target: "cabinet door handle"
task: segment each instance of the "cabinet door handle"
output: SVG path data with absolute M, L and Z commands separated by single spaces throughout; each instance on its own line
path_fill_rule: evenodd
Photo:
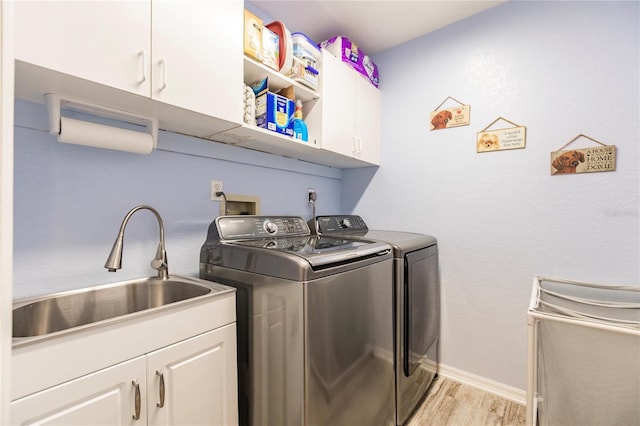
M 161 65 L 162 69 L 162 75 L 163 83 L 158 90 L 163 91 L 167 86 L 166 66 L 166 60 L 163 58 L 159 60 L 159 64 Z
M 159 376 L 160 383 L 159 384 L 159 397 L 160 401 L 156 404 L 158 408 L 163 408 L 165 403 L 165 387 L 164 376 L 162 372 L 158 370 L 156 370 L 156 376 Z
M 135 412 L 133 416 L 131 417 L 136 421 L 140 419 L 141 409 L 141 400 L 140 387 L 138 381 L 132 381 L 132 384 L 135 388 Z
M 144 83 L 145 82 L 147 78 L 146 71 L 146 52 L 142 49 L 139 53 L 140 58 L 141 56 L 142 73 L 142 77 L 139 83 L 140 84 Z
M 353 136 L 352 139 L 353 144 L 353 148 L 352 152 L 354 156 L 355 157 L 359 157 L 362 151 L 362 138 L 357 136 Z

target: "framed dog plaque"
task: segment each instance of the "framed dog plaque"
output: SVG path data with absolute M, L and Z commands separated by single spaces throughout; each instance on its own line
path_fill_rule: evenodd
M 615 171 L 616 165 L 616 145 L 606 145 L 598 141 L 583 134 L 579 134 L 557 151 L 551 153 L 551 175 L 559 175 L 596 172 Z M 601 146 L 569 150 L 563 150 L 569 145 L 581 137 L 589 139 L 599 144 Z
M 526 127 L 518 125 L 502 117 L 499 117 L 481 131 L 477 133 L 476 148 L 478 153 L 482 152 L 486 152 L 515 149 L 521 149 L 526 147 Z M 506 121 L 515 127 L 494 130 L 487 130 L 500 120 Z
M 435 110 L 430 113 L 430 121 L 431 125 L 430 130 L 436 130 L 461 126 L 468 125 L 470 124 L 470 105 L 465 105 L 451 97 L 447 97 Z M 440 109 L 445 102 L 450 99 L 460 104 L 459 106 L 445 109 Z

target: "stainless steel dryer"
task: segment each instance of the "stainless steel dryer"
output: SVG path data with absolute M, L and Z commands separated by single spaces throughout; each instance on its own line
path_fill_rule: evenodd
M 319 235 L 386 242 L 393 247 L 395 300 L 395 344 L 394 356 L 395 362 L 396 422 L 399 426 L 405 423 L 424 397 L 430 385 L 437 375 L 439 358 L 440 302 L 440 285 L 437 241 L 434 237 L 416 233 L 370 230 L 360 216 L 350 215 L 340 216 L 318 216 L 311 223 Z
M 306 222 L 301 217 L 223 216 L 216 219 L 209 227 L 207 239 L 201 249 L 199 277 L 233 286 L 237 289 L 238 372 L 240 425 L 395 425 L 394 371 L 393 359 L 392 266 L 391 247 L 385 243 L 336 237 L 312 236 Z

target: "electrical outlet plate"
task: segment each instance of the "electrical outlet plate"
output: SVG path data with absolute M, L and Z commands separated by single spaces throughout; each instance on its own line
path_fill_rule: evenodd
M 214 201 L 219 201 L 223 200 L 222 196 L 216 196 L 217 191 L 218 192 L 223 192 L 223 182 L 221 181 L 216 181 L 212 180 L 211 183 L 211 200 Z
M 310 204 L 314 204 L 316 200 L 317 195 L 315 189 L 311 188 L 308 188 L 308 203 Z

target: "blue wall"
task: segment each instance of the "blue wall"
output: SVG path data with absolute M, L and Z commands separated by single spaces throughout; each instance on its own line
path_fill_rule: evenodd
M 139 212 L 128 225 L 122 271 L 110 275 L 102 267 L 124 214 L 136 204 L 149 203 L 158 209 L 166 222 L 170 273 L 197 274 L 199 250 L 209 223 L 219 212 L 218 203 L 209 200 L 209 180 L 223 180 L 226 192 L 261 196 L 263 214 L 312 215 L 305 198 L 308 186 L 319 190 L 318 214 L 349 212 L 362 215 L 372 228 L 414 231 L 435 235 L 440 242 L 443 294 L 442 354 L 445 365 L 523 390 L 526 386 L 526 315 L 533 273 L 599 282 L 637 285 L 640 280 L 639 177 L 639 4 L 635 2 L 510 2 L 373 57 L 380 69 L 383 101 L 382 167 L 344 172 L 161 131 L 159 149 L 147 156 L 60 144 L 48 133 L 44 106 L 17 101 L 15 137 L 14 298 L 153 274 L 148 265 L 156 247 L 157 223 L 148 212 Z M 549 174 L 549 155 L 581 132 L 618 148 L 617 171 L 555 177 Z M 475 133 L 500 116 L 527 127 L 527 149 L 476 154 Z M 471 105 L 471 126 L 429 132 L 429 112 L 437 107 L 449 95 Z
M 310 218 L 313 212 L 307 202 L 307 187 L 315 188 L 318 193 L 318 213 L 331 214 L 341 212 L 341 171 L 339 170 L 162 131 L 159 136 L 159 149 L 146 156 L 102 149 L 58 143 L 55 136 L 49 135 L 45 106 L 17 100 L 15 124 L 14 298 L 18 298 L 145 276 L 155 273 L 148 265 L 155 253 L 158 235 L 157 221 L 149 211 L 140 211 L 133 216 L 127 227 L 122 270 L 114 274 L 108 273 L 103 267 L 124 215 L 137 204 L 149 204 L 159 211 L 165 223 L 170 274 L 197 275 L 200 246 L 204 241 L 209 223 L 219 214 L 219 202 L 210 200 L 210 180 L 222 180 L 227 193 L 260 196 L 262 214 L 288 214 Z
M 380 72 L 384 116 L 381 166 L 378 171 L 352 170 L 344 173 L 343 207 L 363 216 L 374 229 L 399 229 L 431 234 L 439 238 L 443 293 L 442 360 L 445 365 L 523 390 L 526 386 L 527 340 L 527 311 L 534 274 L 596 282 L 638 285 L 640 281 L 639 178 L 639 2 L 530 2 L 511 1 L 375 56 Z M 581 133 L 618 148 L 617 171 L 561 176 L 550 176 L 550 154 Z M 476 154 L 476 133 L 501 116 L 527 128 L 526 149 Z M 449 96 L 471 105 L 471 126 L 429 131 L 429 113 Z M 580 138 L 571 147 L 582 148 L 598 144 Z M 493 128 L 511 127 L 503 121 Z

